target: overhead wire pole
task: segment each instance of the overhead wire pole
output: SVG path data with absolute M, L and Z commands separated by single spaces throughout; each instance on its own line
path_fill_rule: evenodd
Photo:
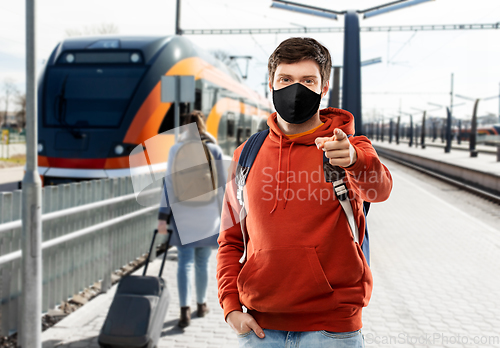
M 181 0 L 177 0 L 176 5 L 176 29 L 175 34 L 178 35 L 182 35 L 182 30 L 180 26 L 180 22 L 181 4 Z
M 41 239 L 42 235 L 41 216 L 41 182 L 37 167 L 37 105 L 36 82 L 36 0 L 26 0 L 26 138 L 26 171 L 22 183 L 22 298 L 20 339 L 22 348 L 41 348 L 41 329 L 42 265 Z
M 453 116 L 453 99 L 454 81 L 454 73 L 452 73 L 451 76 L 451 82 L 450 99 L 450 111 L 451 119 Z
M 342 109 L 348 110 L 354 115 L 355 121 L 355 134 L 360 135 L 364 134 L 362 121 L 361 66 L 360 39 L 359 30 L 359 19 L 356 11 L 349 11 L 345 14 L 344 35 L 344 47 L 343 68 L 342 91 Z

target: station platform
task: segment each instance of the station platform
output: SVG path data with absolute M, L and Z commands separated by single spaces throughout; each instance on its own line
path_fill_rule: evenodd
M 496 146 L 493 146 L 494 142 L 489 142 L 488 144 L 480 143 L 476 145 L 476 149 L 479 153 L 488 154 L 496 154 L 497 150 Z M 447 144 L 440 139 L 436 138 L 433 142 L 432 138 L 426 138 L 425 143 L 425 147 L 435 147 L 443 149 Z M 452 148 L 452 151 L 456 150 L 461 151 L 469 151 L 469 145 L 468 141 L 463 141 L 459 144 L 456 140 L 452 140 L 451 144 Z M 408 146 L 409 140 L 406 138 L 400 139 L 400 143 Z M 387 135 L 384 139 L 384 143 L 389 143 Z M 394 136 L 391 143 L 395 143 L 395 138 Z M 420 137 L 418 141 L 419 143 L 418 148 L 422 147 L 420 146 Z M 415 147 L 415 143 L 412 143 L 413 147 Z M 383 142 L 379 140 L 375 140 L 375 141 Z
M 14 182 L 22 181 L 24 174 L 24 166 L 11 166 L 13 167 L 0 168 L 0 184 L 4 184 Z
M 385 202 L 372 205 L 368 218 L 371 247 L 371 265 L 374 281 L 374 287 L 370 304 L 363 311 L 363 331 L 366 347 L 500 347 L 500 330 L 499 299 L 500 279 L 498 275 L 500 268 L 500 227 L 498 213 L 495 221 L 483 219 L 481 206 L 469 208 L 473 195 L 444 188 L 438 192 L 430 182 L 416 176 L 400 165 L 383 161 L 389 167 L 394 180 L 394 187 L 390 198 Z M 177 327 L 179 308 L 176 279 L 176 251 L 172 248 L 169 254 L 164 276 L 168 283 L 171 300 L 158 348 L 238 347 L 237 336 L 225 322 L 217 298 L 215 248 L 210 260 L 211 275 L 209 283 L 208 304 L 211 310 L 207 317 L 198 319 L 194 313 L 192 324 L 183 331 Z M 42 334 L 43 348 L 56 347 L 80 348 L 97 347 L 97 337 L 114 295 L 116 284 L 108 293 L 100 295 Z M 161 261 L 158 257 L 150 266 L 151 274 L 158 271 Z M 453 198 L 448 195 L 455 194 L 469 195 L 464 198 Z M 192 308 L 197 309 L 194 302 Z

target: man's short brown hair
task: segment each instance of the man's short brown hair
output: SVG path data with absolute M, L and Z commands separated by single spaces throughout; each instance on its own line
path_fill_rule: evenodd
M 293 38 L 290 38 L 282 42 L 269 57 L 268 64 L 268 72 L 272 83 L 274 79 L 275 72 L 279 64 L 283 63 L 287 64 L 291 64 L 299 62 L 303 60 L 313 60 L 319 65 L 322 85 L 323 88 L 328 80 L 329 81 L 332 63 L 328 49 L 312 38 L 304 38 L 297 37 Z

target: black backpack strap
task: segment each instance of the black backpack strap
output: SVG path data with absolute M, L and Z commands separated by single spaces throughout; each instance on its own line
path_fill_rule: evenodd
M 254 134 L 248 139 L 243 148 L 239 158 L 238 163 L 236 170 L 235 180 L 237 187 L 237 198 L 241 206 L 244 207 L 243 196 L 243 188 L 246 183 L 246 179 L 257 155 L 264 141 L 269 133 L 269 128 L 260 132 Z

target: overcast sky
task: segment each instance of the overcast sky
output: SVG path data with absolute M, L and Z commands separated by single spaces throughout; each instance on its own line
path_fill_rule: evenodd
M 362 68 L 363 114 L 367 119 L 375 112 L 389 116 L 397 114 L 399 108 L 406 112 L 417 112 L 411 108 L 434 109 L 427 102 L 450 105 L 451 74 L 454 73 L 454 93 L 475 97 L 488 97 L 500 94 L 500 30 L 361 33 L 361 60 L 382 57 L 382 63 Z M 112 23 L 118 27 L 120 35 L 173 35 L 175 28 L 175 0 L 38 0 L 37 57 L 40 63 L 48 57 L 58 42 L 64 39 L 66 30 L 71 29 L 81 30 L 104 23 Z M 181 27 L 187 29 L 306 27 L 340 27 L 344 25 L 343 15 L 336 21 L 270 8 L 271 0 L 182 0 Z M 360 21 L 361 26 L 494 23 L 500 22 L 500 0 L 437 0 Z M 0 0 L 0 84 L 6 78 L 14 79 L 20 89 L 24 89 L 25 19 L 24 10 L 25 0 Z M 254 57 L 251 62 L 248 84 L 262 94 L 268 58 L 276 46 L 290 35 L 240 35 L 188 36 L 198 45 L 208 50 L 222 49 L 232 55 L 250 55 Z M 303 0 L 302 3 L 335 10 L 362 9 L 386 3 L 382 0 Z M 343 33 L 308 34 L 324 44 L 330 51 L 335 65 L 343 65 Z M 499 113 L 499 98 L 480 103 L 480 114 Z M 454 108 L 455 115 L 464 118 L 471 114 L 473 104 L 467 101 L 465 105 Z M 432 112 L 437 116 L 445 116 L 445 110 Z M 463 103 L 457 97 L 454 103 Z

